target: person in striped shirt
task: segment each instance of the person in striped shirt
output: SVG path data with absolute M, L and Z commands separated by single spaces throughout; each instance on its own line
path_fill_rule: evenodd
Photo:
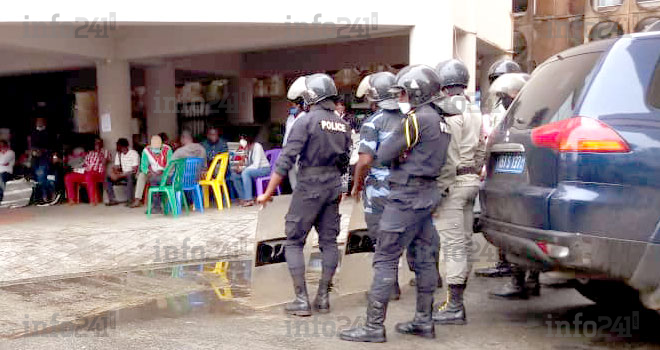
M 78 202 L 77 184 L 86 183 L 87 187 L 89 200 L 92 205 L 96 205 L 98 201 L 97 190 L 97 183 L 104 183 L 106 167 L 111 158 L 110 152 L 103 148 L 103 139 L 97 138 L 94 143 L 94 149 L 86 154 L 82 169 L 74 169 L 74 171 L 66 175 L 64 179 L 67 196 L 69 205 L 72 205 Z
M 143 150 L 140 163 L 140 170 L 137 179 L 135 197 L 130 207 L 134 208 L 142 205 L 142 199 L 147 181 L 151 186 L 155 186 L 159 185 L 163 171 L 172 158 L 173 153 L 171 147 L 163 143 L 161 136 L 155 135 L 151 139 L 150 145 Z M 155 198 L 154 203 L 154 207 L 158 212 L 160 202 L 159 198 Z

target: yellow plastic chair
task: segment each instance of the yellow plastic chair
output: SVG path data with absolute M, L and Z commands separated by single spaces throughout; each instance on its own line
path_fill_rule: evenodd
M 211 187 L 219 210 L 224 210 L 222 196 L 223 192 L 227 203 L 227 207 L 231 209 L 231 204 L 228 187 L 225 178 L 229 162 L 229 153 L 225 152 L 226 153 L 221 153 L 215 156 L 210 166 L 204 179 L 198 182 L 203 189 L 204 203 L 204 207 L 208 209 L 210 204 L 209 197 L 209 187 Z M 214 171 L 218 166 L 218 172 Z

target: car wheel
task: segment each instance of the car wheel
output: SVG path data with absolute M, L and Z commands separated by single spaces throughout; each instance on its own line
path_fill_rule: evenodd
M 582 278 L 573 281 L 574 287 L 577 291 L 585 297 L 600 305 L 604 305 L 612 307 L 635 307 L 641 304 L 638 291 L 627 285 L 623 281 L 609 280 L 598 280 Z

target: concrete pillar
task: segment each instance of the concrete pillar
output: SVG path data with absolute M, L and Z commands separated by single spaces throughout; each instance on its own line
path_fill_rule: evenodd
M 230 108 L 228 112 L 229 122 L 235 124 L 254 123 L 253 97 L 254 99 L 253 78 L 240 77 L 232 80 L 232 85 L 231 89 L 232 93 L 231 99 L 232 103 L 235 103 L 237 108 Z
M 450 15 L 446 15 L 446 20 L 436 18 L 433 20 L 419 21 L 412 30 L 410 36 L 409 59 L 409 64 L 425 64 L 434 68 L 439 62 L 452 58 L 453 42 L 453 28 Z
M 470 96 L 474 95 L 476 87 L 476 81 L 477 45 L 477 40 L 476 33 L 474 33 L 459 31 L 460 34 L 457 34 L 456 51 L 456 58 L 460 59 L 468 68 L 470 74 L 470 78 L 467 91 L 466 91 Z
M 130 71 L 129 63 L 124 60 L 108 60 L 97 63 L 96 68 L 100 136 L 104 140 L 106 149 L 114 149 L 115 142 L 120 138 L 125 138 L 132 141 L 131 114 L 131 94 Z
M 145 70 L 145 85 L 146 89 L 145 96 L 145 108 L 147 123 L 147 132 L 150 136 L 158 133 L 165 132 L 172 139 L 176 138 L 178 131 L 176 110 L 177 106 L 176 102 L 175 71 L 173 64 L 166 63 L 158 66 L 148 67 Z
M 409 64 L 425 64 L 434 68 L 439 62 L 453 58 L 454 17 L 453 12 L 456 5 L 453 1 L 437 1 L 429 4 L 425 10 L 419 11 L 418 9 L 412 10 L 403 9 L 403 16 L 410 16 L 415 18 L 415 25 L 411 31 L 410 35 L 409 54 Z

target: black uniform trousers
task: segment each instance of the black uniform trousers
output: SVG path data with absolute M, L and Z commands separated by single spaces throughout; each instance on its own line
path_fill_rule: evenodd
M 341 181 L 339 172 L 335 170 L 329 173 L 307 175 L 303 172 L 298 173 L 298 182 L 292 196 L 291 204 L 285 218 L 286 222 L 285 230 L 287 239 L 285 249 L 285 257 L 292 276 L 305 274 L 305 263 L 303 253 L 303 249 L 308 233 L 313 226 L 319 235 L 319 247 L 321 251 L 323 274 L 322 278 L 331 279 L 338 264 L 339 254 L 337 246 L 337 239 L 340 229 L 339 203 L 341 194 Z
M 382 303 L 387 303 L 392 289 L 397 278 L 399 258 L 407 247 L 415 253 L 411 255 L 415 271 L 418 293 L 433 293 L 437 286 L 437 265 L 434 259 L 434 253 L 439 243 L 439 237 L 432 220 L 432 212 L 437 206 L 440 198 L 435 181 L 424 181 L 403 186 L 392 183 L 389 199 L 384 210 L 380 223 L 380 231 L 373 262 L 374 276 L 369 294 L 376 300 Z

